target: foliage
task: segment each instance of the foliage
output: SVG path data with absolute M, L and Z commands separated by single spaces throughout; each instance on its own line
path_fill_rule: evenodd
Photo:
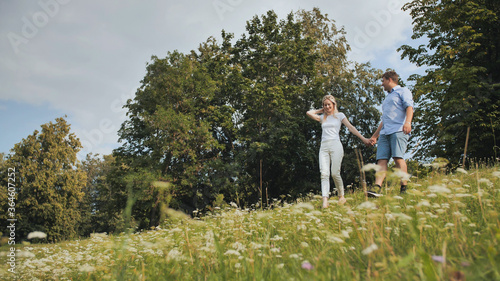
M 114 162 L 114 157 L 111 155 L 104 155 L 102 158 L 98 155 L 88 154 L 82 162 L 80 169 L 86 173 L 87 177 L 86 184 L 83 189 L 84 196 L 80 206 L 82 221 L 79 227 L 79 235 L 88 237 L 91 233 L 98 232 L 111 232 L 115 230 L 119 220 L 121 219 L 116 210 L 116 200 L 119 198 L 113 192 L 109 183 L 110 181 L 109 177 L 112 176 L 112 165 Z
M 222 30 L 222 43 L 211 37 L 188 55 L 170 51 L 165 59 L 153 57 L 141 86 L 134 99 L 127 102 L 128 115 L 119 132 L 123 145 L 114 152 L 117 161 L 136 174 L 139 168 L 155 174 L 151 177 L 170 182 L 172 199 L 168 205 L 189 212 L 207 207 L 221 195 L 228 202 L 236 202 L 240 206 L 250 206 L 260 200 L 267 205 L 271 198 L 289 195 L 293 198 L 319 188 L 319 172 L 317 160 L 321 127 L 305 117 L 305 112 L 312 107 L 321 107 L 321 98 L 328 93 L 334 94 L 341 105 L 341 109 L 362 133 L 369 134 L 377 127 L 380 115 L 375 105 L 381 102 L 383 95 L 377 84 L 381 73 L 367 64 L 350 63 L 347 59 L 348 46 L 342 29 L 338 29 L 332 20 L 315 9 L 290 14 L 280 21 L 274 12 L 270 11 L 247 22 L 246 33 L 234 41 L 234 35 Z M 346 168 L 344 174 L 346 183 L 359 181 L 354 148 L 361 144 L 350 135 L 342 136 L 346 149 Z M 363 146 L 360 151 L 367 160 L 374 152 Z M 120 183 L 114 188 L 126 193 L 126 184 Z M 144 189 L 151 185 L 143 184 Z
M 50 122 L 41 126 L 41 131 L 34 130 L 34 133 L 15 145 L 3 166 L 15 169 L 16 173 L 16 190 L 17 194 L 15 210 L 16 226 L 16 236 L 19 240 L 25 238 L 31 231 L 44 231 L 47 235 L 47 240 L 51 242 L 74 238 L 77 234 L 81 217 L 79 207 L 83 197 L 83 189 L 86 179 L 86 173 L 78 168 L 76 156 L 81 146 L 80 142 L 76 137 L 74 133 L 70 133 L 70 127 L 64 118 L 57 118 L 55 123 Z M 7 177 L 2 175 L 2 193 L 6 193 Z M 7 200 L 2 200 L 2 210 L 7 210 Z M 4 219 L 1 226 L 5 229 L 4 224 L 8 222 Z M 6 168 L 1 170 L 6 173 Z
M 88 239 L 45 245 L 18 245 L 17 278 L 24 280 L 40 279 L 103 280 L 243 280 L 253 279 L 266 280 L 500 280 L 500 235 L 499 208 L 500 170 L 497 162 L 497 167 L 458 171 L 452 174 L 434 173 L 411 184 L 407 194 L 400 197 L 398 180 L 384 191 L 385 197 L 368 200 L 361 191 L 347 196 L 348 200 L 344 206 L 333 203 L 329 209 L 321 209 L 321 198 L 304 198 L 291 204 L 276 205 L 274 209 L 256 210 L 230 208 L 215 211 L 200 219 L 195 219 L 171 210 L 171 218 L 155 229 L 139 233 L 114 235 L 94 234 Z M 0 279 L 10 273 L 5 269 L 7 256 L 0 254 Z
M 421 158 L 445 157 L 453 163 L 461 162 L 467 135 L 467 128 L 470 127 L 470 135 L 468 141 L 467 156 L 479 158 L 490 157 L 498 157 L 500 130 L 500 43 L 498 39 L 500 35 L 500 2 L 493 0 L 451 1 L 425 0 L 415 0 L 405 5 L 403 10 L 409 10 L 413 18 L 414 30 L 413 39 L 427 39 L 427 44 L 415 48 L 407 45 L 400 47 L 403 56 L 419 66 L 429 66 L 425 75 L 412 77 L 416 82 L 414 90 L 415 98 L 418 104 L 415 114 L 415 133 L 420 139 L 417 148 L 417 153 Z

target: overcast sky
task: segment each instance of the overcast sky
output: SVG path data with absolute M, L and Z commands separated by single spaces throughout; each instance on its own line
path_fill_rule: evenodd
M 125 111 L 121 108 L 127 99 L 132 98 L 145 74 L 145 66 L 152 56 L 165 57 L 167 52 L 176 50 L 185 53 L 196 48 L 210 36 L 220 39 L 221 29 L 234 34 L 237 40 L 244 33 L 246 22 L 256 15 L 263 15 L 269 10 L 274 10 L 282 20 L 287 14 L 301 9 L 310 10 L 316 7 L 346 29 L 348 42 L 353 48 L 349 59 L 360 62 L 371 62 L 373 66 L 382 69 L 393 68 L 406 80 L 410 74 L 424 72 L 405 60 L 401 60 L 397 48 L 403 44 L 412 44 L 410 37 L 412 33 L 411 17 L 400 9 L 406 0 L 354 0 L 350 1 L 330 0 L 287 1 L 259 0 L 228 0 L 140 1 L 126 0 L 116 1 L 48 0 L 30 1 L 2 0 L 0 4 L 0 152 L 8 153 L 13 147 L 44 124 L 54 120 L 58 117 L 66 116 L 72 130 L 84 144 L 84 148 L 79 155 L 81 160 L 87 153 L 109 154 L 119 146 L 117 132 L 125 118 Z

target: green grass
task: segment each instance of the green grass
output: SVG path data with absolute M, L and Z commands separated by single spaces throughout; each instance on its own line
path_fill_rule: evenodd
M 97 234 L 88 239 L 52 244 L 36 244 L 18 246 L 16 276 L 8 272 L 6 252 L 0 257 L 0 278 L 8 279 L 15 277 L 21 280 L 406 280 L 447 280 L 462 275 L 468 280 L 500 280 L 500 256 L 499 252 L 500 230 L 500 173 L 497 167 L 445 175 L 433 172 L 425 179 L 412 179 L 408 194 L 400 197 L 397 181 L 385 189 L 385 196 L 378 199 L 367 199 L 362 192 L 347 195 L 348 201 L 343 207 L 336 204 L 336 197 L 332 198 L 329 209 L 322 209 L 319 196 L 311 196 L 296 203 L 262 211 L 232 209 L 220 210 L 201 219 L 191 219 L 170 210 L 170 219 L 156 229 L 139 233 L 114 235 Z

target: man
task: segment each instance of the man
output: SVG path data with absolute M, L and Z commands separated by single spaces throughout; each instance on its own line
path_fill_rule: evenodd
M 394 161 L 396 167 L 407 174 L 407 166 L 403 156 L 406 152 L 409 135 L 412 129 L 411 124 L 414 109 L 413 104 L 412 94 L 409 90 L 398 85 L 399 75 L 394 71 L 388 71 L 382 75 L 382 86 L 388 93 L 382 105 L 382 120 L 377 130 L 370 139 L 372 146 L 376 143 L 378 137 L 377 155 L 376 159 L 380 169 L 376 176 L 375 185 L 366 192 L 369 197 L 381 197 L 381 188 L 388 166 L 391 157 Z M 400 193 L 405 194 L 407 187 L 407 180 L 402 178 L 401 183 Z

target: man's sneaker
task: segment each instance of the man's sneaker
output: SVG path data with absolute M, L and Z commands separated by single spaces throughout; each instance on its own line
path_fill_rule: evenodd
M 406 194 L 407 186 L 406 185 L 402 185 L 400 189 L 400 194 Z
M 381 191 L 381 187 L 377 185 L 370 187 L 367 191 L 367 195 L 368 197 L 377 198 L 382 196 Z M 378 187 L 378 192 L 376 192 L 376 187 Z

